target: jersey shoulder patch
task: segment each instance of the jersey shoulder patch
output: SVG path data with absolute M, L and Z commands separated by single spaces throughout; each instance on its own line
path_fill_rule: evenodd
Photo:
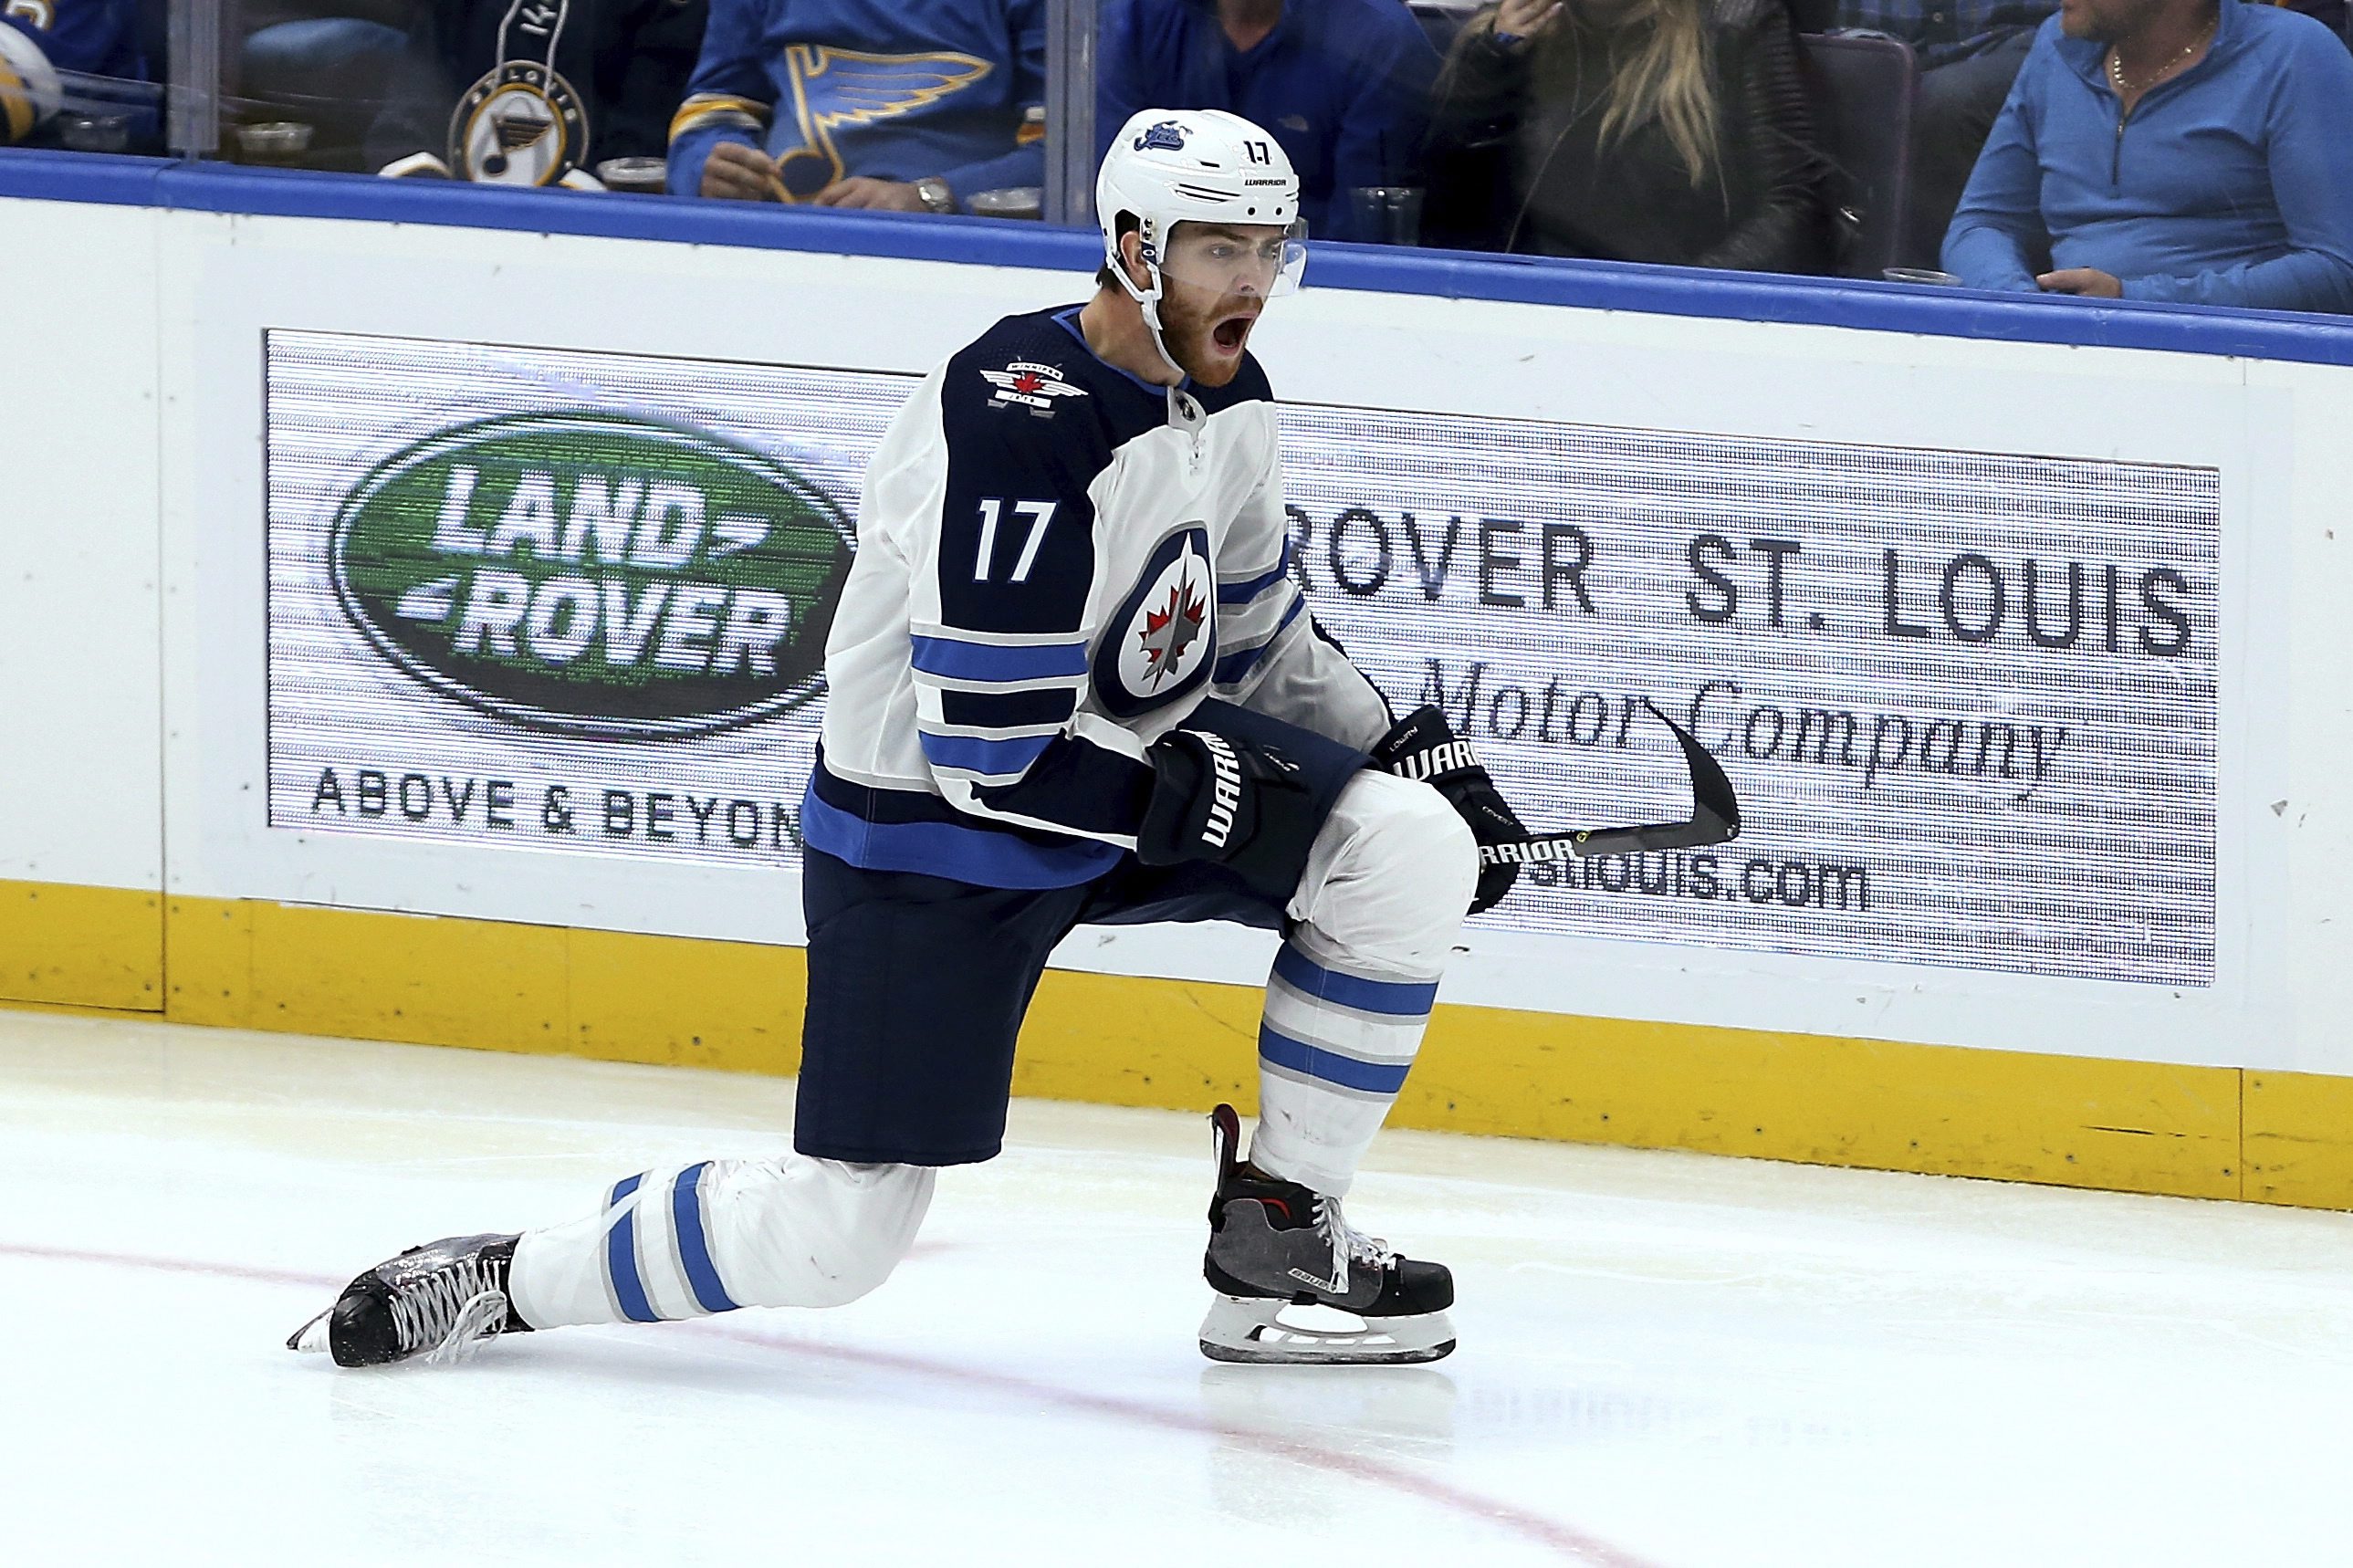
M 1051 311 L 1025 313 L 1001 319 L 951 361 L 952 390 L 988 410 L 1058 422 L 1096 394 L 1079 360 L 1092 360 L 1082 344 L 1053 322 Z
M 1045 312 L 1005 318 L 948 360 L 941 387 L 944 428 L 951 446 L 967 463 L 1018 468 L 1042 464 L 1081 489 L 1111 461 L 1113 447 L 1097 410 L 1103 390 L 1087 372 L 1093 356 Z
M 1079 306 L 1065 306 L 1004 318 L 951 360 L 944 392 L 950 405 L 984 416 L 975 427 L 990 429 L 999 438 L 1019 442 L 1028 435 L 1058 431 L 1075 425 L 1091 429 L 1107 453 L 1166 422 L 1166 392 L 1102 360 L 1088 347 L 1078 323 Z
M 1076 321 L 1077 306 L 1004 317 L 955 357 L 951 363 L 964 381 L 960 390 L 979 391 L 986 406 L 1049 419 L 1145 389 L 1142 383 L 1100 360 L 1088 347 Z

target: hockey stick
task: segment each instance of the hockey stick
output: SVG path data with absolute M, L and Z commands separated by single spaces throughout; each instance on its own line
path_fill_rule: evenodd
M 1525 863 L 1711 846 L 1736 838 L 1742 825 L 1738 796 L 1714 755 L 1645 698 L 1642 705 L 1672 732 L 1683 753 L 1692 785 L 1693 807 L 1690 817 L 1684 820 L 1546 834 L 1531 834 L 1519 841 L 1480 846 L 1482 864 Z

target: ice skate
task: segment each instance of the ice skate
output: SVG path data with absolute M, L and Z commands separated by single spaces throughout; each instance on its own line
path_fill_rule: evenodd
M 1456 1337 L 1445 1311 L 1454 1300 L 1451 1273 L 1441 1265 L 1406 1259 L 1346 1225 L 1338 1200 L 1257 1173 L 1239 1159 L 1240 1121 L 1230 1106 L 1220 1105 L 1212 1114 L 1219 1177 L 1208 1214 L 1212 1231 L 1204 1263 L 1205 1277 L 1218 1293 L 1199 1331 L 1202 1353 L 1222 1363 L 1388 1364 L 1434 1362 L 1455 1349 Z
M 511 1235 L 480 1235 L 445 1239 L 414 1247 L 353 1279 L 330 1310 L 318 1315 L 287 1341 L 290 1350 L 330 1352 L 337 1364 L 348 1367 L 388 1363 L 421 1357 L 428 1363 L 449 1363 L 464 1359 L 500 1332 L 528 1331 L 511 1310 L 505 1284 L 517 1237 Z

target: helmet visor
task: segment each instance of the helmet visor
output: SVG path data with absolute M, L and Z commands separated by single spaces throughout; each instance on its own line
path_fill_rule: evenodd
M 1298 287 L 1306 255 L 1306 225 L 1302 219 L 1286 226 L 1189 221 L 1176 224 L 1158 263 L 1162 276 L 1195 289 L 1215 292 L 1219 297 L 1249 296 L 1265 299 L 1291 292 Z

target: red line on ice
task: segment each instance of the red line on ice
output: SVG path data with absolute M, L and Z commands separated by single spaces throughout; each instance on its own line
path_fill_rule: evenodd
M 1180 1411 L 1033 1380 L 884 1351 L 813 1343 L 702 1321 L 680 1328 L 773 1352 L 870 1366 L 923 1377 L 950 1380 L 1167 1431 L 1219 1437 L 1321 1470 L 1397 1491 L 1489 1523 L 1597 1568 L 1654 1568 L 1649 1561 L 1543 1514 L 1449 1484 L 1404 1465 L 1324 1447 L 1271 1432 L 1224 1425 Z M 346 1279 L 301 1271 L 26 1244 L 0 1243 L 0 1256 L 229 1279 L 325 1290 L 341 1289 Z
M 928 1377 L 946 1378 L 1171 1431 L 1220 1437 L 1314 1468 L 1406 1493 L 1501 1527 L 1599 1568 L 1652 1568 L 1648 1561 L 1544 1515 L 1451 1485 L 1399 1464 L 1323 1447 L 1275 1433 L 1227 1426 L 1178 1411 L 1018 1377 L 857 1347 L 813 1344 L 719 1326 L 707 1320 L 692 1325 L 702 1332 L 765 1349 L 819 1356 Z
M 230 1264 L 195 1261 L 25 1244 L 0 1244 L 0 1255 L 61 1262 L 90 1264 L 205 1276 L 221 1277 L 269 1283 L 339 1289 L 346 1281 L 305 1272 Z

